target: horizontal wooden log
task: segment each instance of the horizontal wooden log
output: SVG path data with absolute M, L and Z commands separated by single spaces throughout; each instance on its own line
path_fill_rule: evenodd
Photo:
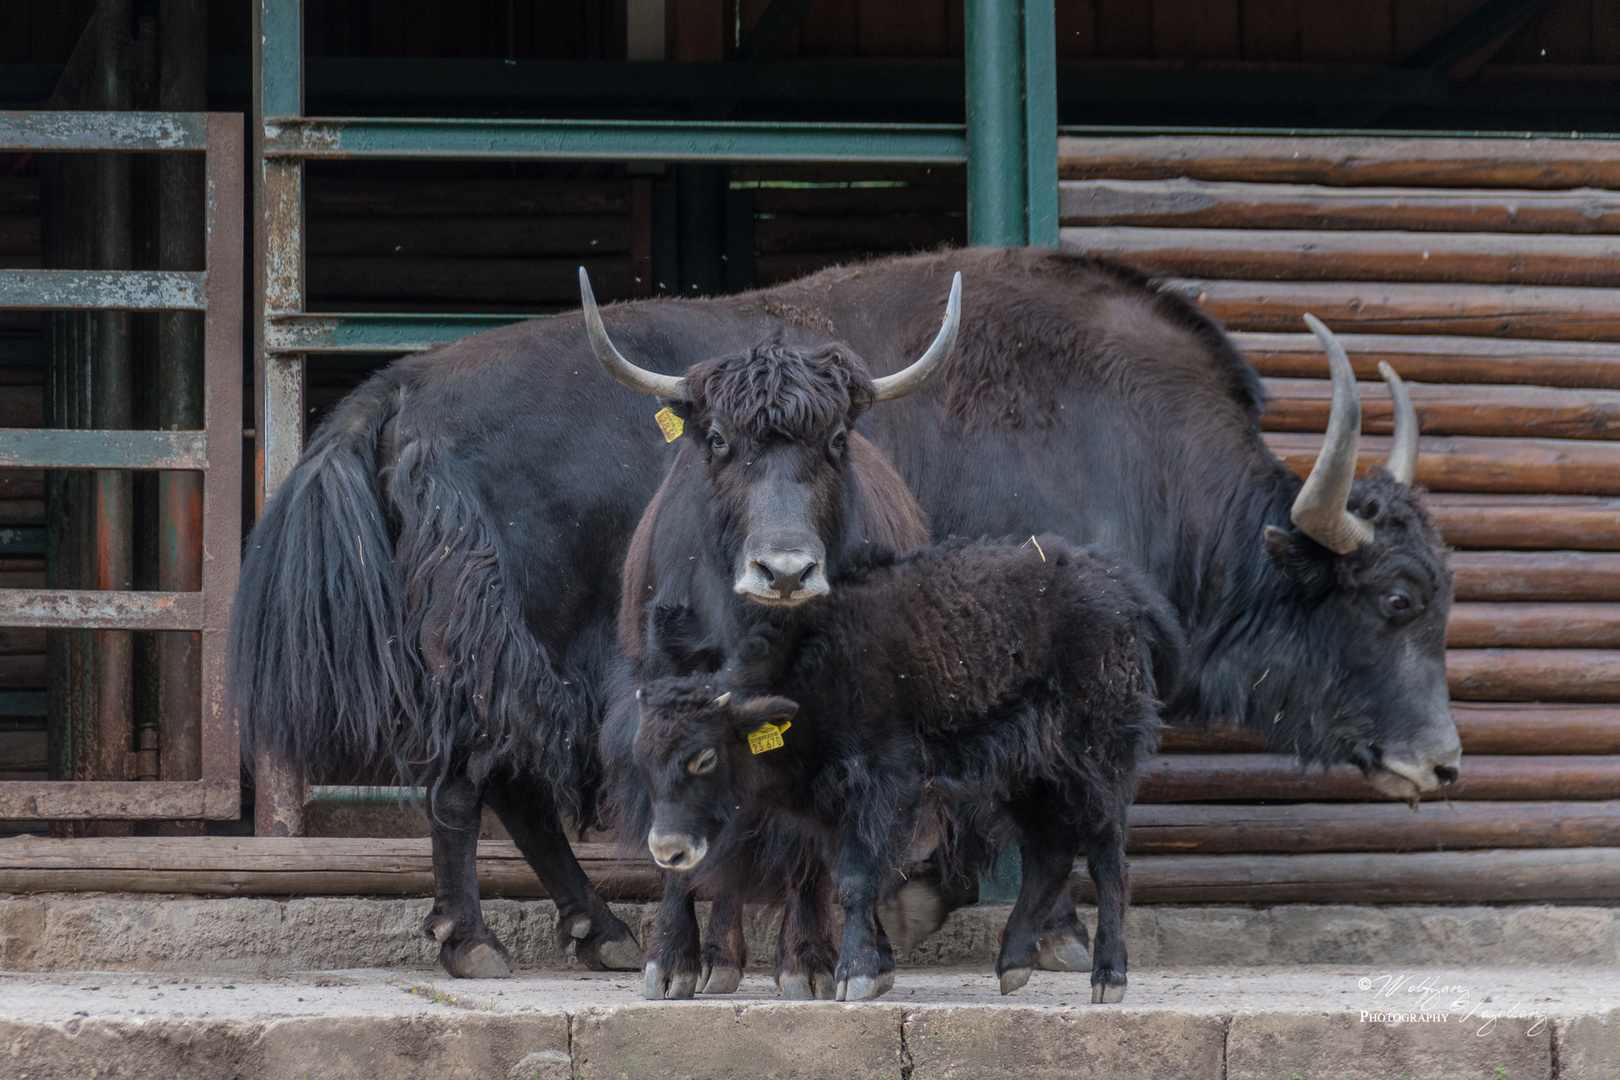
M 1370 786 L 1359 771 L 1350 765 L 1306 769 L 1287 755 L 1226 753 L 1218 754 L 1164 754 L 1152 759 L 1142 774 L 1137 801 L 1143 803 L 1279 800 L 1322 801 L 1390 801 Z M 1509 756 L 1475 755 L 1464 759 L 1461 779 L 1430 799 L 1505 801 L 1589 799 L 1620 799 L 1620 760 L 1606 755 Z
M 1342 853 L 1232 856 L 1212 855 L 1141 856 L 1130 860 L 1130 882 L 1132 903 L 1201 904 L 1349 903 L 1390 904 L 1494 903 L 1589 900 L 1605 903 L 1620 893 L 1620 848 L 1594 848 L 1401 853 Z M 1090 882 L 1084 875 L 1076 875 L 1074 893 L 1080 902 L 1093 901 Z
M 1487 648 L 1483 649 L 1449 649 L 1447 655 L 1448 684 L 1454 699 L 1481 701 L 1594 702 L 1620 702 L 1620 651 L 1597 649 L 1533 649 Z
M 1166 283 L 1234 330 L 1285 333 L 1299 330 L 1305 313 L 1314 314 L 1335 330 L 1406 335 L 1452 335 L 1580 341 L 1620 341 L 1620 291 L 1578 287 L 1366 282 L 1279 282 L 1173 278 Z
M 1095 179 L 1060 183 L 1060 218 L 1063 226 L 1151 226 L 1155 227 L 1343 230 L 1347 229 L 1464 232 L 1603 234 L 1620 232 L 1620 192 L 1589 189 L 1552 192 L 1521 190 L 1336 187 L 1271 183 L 1215 183 L 1188 179 L 1146 180 Z
M 1620 390 L 1487 385 L 1432 385 L 1408 381 L 1408 388 L 1424 434 L 1434 436 L 1532 437 L 1566 439 L 1612 439 L 1620 437 Z M 1333 387 L 1324 379 L 1267 378 L 1264 383 L 1269 397 L 1261 423 L 1266 430 L 1285 432 L 1320 432 L 1326 429 Z M 1393 424 L 1392 401 L 1384 384 L 1359 383 L 1364 434 L 1390 434 Z
M 585 264 L 599 293 L 616 296 L 630 293 L 631 270 L 628 258 L 487 258 L 348 256 L 327 255 L 308 258 L 308 287 L 311 293 L 336 297 L 433 301 L 458 299 L 487 305 L 550 302 L 578 304 L 578 267 Z
M 1533 601 L 1588 602 L 1620 601 L 1620 555 L 1603 552 L 1546 551 L 1542 552 L 1467 552 L 1453 552 L 1450 558 L 1456 599 L 1471 601 Z
M 1429 383 L 1522 384 L 1571 388 L 1620 389 L 1620 345 L 1605 342 L 1493 339 L 1480 337 L 1349 333 L 1338 333 L 1360 380 L 1380 381 L 1378 363 L 1387 361 L 1406 380 Z M 1281 378 L 1328 378 L 1327 360 L 1314 336 L 1307 333 L 1238 332 L 1233 338 L 1262 375 Z
M 1455 548 L 1539 550 L 1562 549 L 1601 551 L 1620 550 L 1620 500 L 1577 496 L 1430 494 L 1423 501 L 1449 545 Z
M 1620 706 L 1608 705 L 1525 703 L 1484 703 L 1453 701 L 1450 708 L 1463 747 L 1465 770 L 1475 755 L 1591 755 L 1620 754 Z M 1202 731 L 1186 727 L 1167 727 L 1161 742 L 1161 753 L 1263 753 L 1267 749 L 1258 734 L 1242 728 L 1218 724 Z
M 403 258 L 426 256 L 532 257 L 555 256 L 601 256 L 629 252 L 631 240 L 629 216 L 579 216 L 557 217 L 525 216 L 393 216 L 381 217 L 310 217 L 307 233 L 310 256 L 349 255 L 392 256 Z
M 192 781 L 10 781 L 0 784 L 0 820 L 236 820 L 240 814 L 239 788 L 235 780 L 200 780 Z
M 1620 279 L 1620 239 L 1610 236 L 1590 236 L 1362 231 L 1150 228 L 1128 227 L 1065 228 L 1060 231 L 1061 249 L 1124 262 L 1149 274 L 1256 281 L 1346 281 L 1475 283 L 1496 285 L 1613 287 Z
M 448 180 L 424 179 L 389 179 L 384 177 L 311 175 L 306 184 L 306 212 L 311 215 L 370 215 L 535 216 L 553 218 L 576 215 L 622 215 L 630 213 L 628 182 L 605 180 L 552 180 L 533 178 L 477 177 Z
M 944 215 L 966 213 L 966 189 L 961 187 L 903 184 L 896 186 L 857 186 L 813 188 L 760 186 L 750 189 L 757 215 L 837 216 Z
M 9 773 L 46 772 L 49 767 L 47 748 L 47 734 L 43 731 L 0 731 L 0 772 Z
M 855 216 L 812 216 L 761 218 L 755 223 L 755 246 L 759 253 L 819 251 L 842 251 L 860 247 L 898 251 L 931 248 L 946 244 L 963 247 L 967 242 L 966 214 L 949 217 L 931 216 L 859 217 Z
M 94 838 L 65 840 L 19 837 L 0 841 L 0 892 L 83 890 L 182 892 L 223 895 L 340 894 L 383 895 L 431 895 L 433 888 L 430 842 L 426 839 L 216 838 L 212 837 Z M 576 844 L 574 849 L 587 873 L 608 898 L 650 899 L 660 892 L 660 878 L 650 860 L 621 860 L 611 844 Z M 477 867 L 480 889 L 485 896 L 542 897 L 546 892 L 513 843 L 482 840 L 478 845 Z
M 1515 604 L 1511 603 L 1464 603 L 1453 605 L 1447 629 L 1447 645 L 1454 649 L 1504 648 L 1556 649 L 1620 649 L 1620 603 Z
M 1059 139 L 1059 169 L 1061 179 L 1168 179 L 1181 177 L 1210 181 L 1270 182 L 1360 187 L 1382 186 L 1509 188 L 1544 190 L 1579 188 L 1620 188 L 1620 165 L 1606 142 L 1557 139 L 1392 138 L 1377 136 L 1175 136 L 1065 137 Z
M 1461 437 L 1420 438 L 1416 482 L 1432 490 L 1453 492 L 1548 493 L 1595 495 L 1620 494 L 1620 444 L 1610 442 L 1542 439 L 1504 439 Z M 1271 451 L 1298 474 L 1306 476 L 1316 459 L 1322 442 L 1320 436 L 1288 433 L 1268 433 L 1264 438 Z M 1358 472 L 1387 461 L 1390 439 L 1371 435 L 1361 440 Z
M 1369 851 L 1436 851 L 1490 848 L 1559 848 L 1620 846 L 1620 801 L 1581 802 L 1477 803 L 1455 801 L 1445 805 L 1430 805 L 1417 812 L 1402 804 L 1353 804 L 1312 803 L 1275 805 L 1137 805 L 1131 809 L 1128 852 L 1138 855 L 1266 853 L 1278 854 Z
M 46 668 L 44 654 L 18 654 L 10 655 L 0 654 L 0 689 L 43 688 L 46 684 Z

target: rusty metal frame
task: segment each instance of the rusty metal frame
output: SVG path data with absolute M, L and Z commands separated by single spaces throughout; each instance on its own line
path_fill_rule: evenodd
M 201 780 L 180 781 L 0 781 L 0 819 L 33 820 L 181 819 L 230 821 L 240 815 L 240 738 L 226 701 L 227 634 L 240 560 L 242 365 L 243 122 L 240 115 L 212 113 L 75 112 L 0 112 L 0 152 L 201 152 L 205 161 L 205 267 L 202 272 L 43 270 L 0 270 L 0 307 L 57 310 L 201 310 L 204 314 L 204 428 L 200 431 L 136 431 L 0 429 L 0 467 L 15 468 L 197 471 L 203 474 L 202 589 L 195 592 L 0 589 L 0 626 L 201 632 Z

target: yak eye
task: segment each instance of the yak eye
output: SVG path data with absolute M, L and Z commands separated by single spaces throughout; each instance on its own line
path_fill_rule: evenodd
M 687 765 L 687 771 L 694 775 L 702 775 L 713 771 L 717 764 L 717 752 L 712 748 L 707 748 L 691 759 Z
M 728 445 L 724 436 L 717 430 L 711 429 L 708 436 L 708 443 L 711 451 L 715 454 L 723 454 L 728 450 Z
M 1412 599 L 1405 591 L 1396 589 L 1385 597 L 1385 604 L 1392 615 L 1401 616 L 1410 612 L 1413 607 Z
M 829 442 L 829 446 L 834 453 L 842 453 L 846 448 L 848 439 L 848 435 L 846 429 L 840 428 L 831 438 Z

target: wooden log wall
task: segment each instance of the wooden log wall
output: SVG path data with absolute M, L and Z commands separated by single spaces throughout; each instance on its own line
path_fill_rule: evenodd
M 1363 384 L 1363 468 L 1386 454 L 1392 414 L 1376 365 L 1386 359 L 1408 379 L 1421 423 L 1419 482 L 1450 546 L 1457 598 L 1448 632 L 1448 677 L 1464 753 L 1461 782 L 1417 811 L 1381 801 L 1352 767 L 1305 771 L 1239 730 L 1173 731 L 1144 779 L 1133 819 L 1132 851 L 1144 857 L 1198 856 L 1211 884 L 1150 890 L 1154 899 L 1293 898 L 1298 867 L 1316 895 L 1370 900 L 1414 863 L 1368 861 L 1368 853 L 1475 851 L 1491 870 L 1448 893 L 1438 875 L 1419 884 L 1430 899 L 1509 899 L 1523 895 L 1529 869 L 1511 849 L 1540 848 L 1586 885 L 1567 884 L 1570 900 L 1604 873 L 1620 843 L 1620 498 L 1620 274 L 1620 171 L 1603 145 L 1566 140 L 1161 137 L 1062 139 L 1062 247 L 1122 261 L 1165 280 L 1224 322 L 1262 374 L 1271 399 L 1262 421 L 1269 445 L 1296 472 L 1307 472 L 1320 444 L 1330 393 L 1325 360 L 1300 319 L 1309 310 L 1341 334 Z

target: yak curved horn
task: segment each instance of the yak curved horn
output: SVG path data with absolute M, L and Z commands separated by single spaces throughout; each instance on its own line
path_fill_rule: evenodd
M 585 269 L 582 265 L 579 270 L 579 277 L 582 305 L 587 331 L 595 355 L 603 369 L 613 378 L 630 389 L 650 395 L 677 400 L 688 400 L 686 381 L 682 378 L 648 371 L 628 361 L 613 344 L 607 334 Z
M 1379 370 L 1390 392 L 1394 411 L 1394 428 L 1391 448 L 1386 467 L 1397 482 L 1409 485 L 1414 482 L 1418 451 L 1419 420 L 1404 382 L 1387 362 L 1380 361 Z
M 731 692 L 727 691 L 714 699 L 713 706 L 723 708 L 728 704 L 731 697 Z
M 1306 535 L 1337 554 L 1345 555 L 1371 541 L 1374 535 L 1371 525 L 1348 509 L 1348 500 L 1356 469 L 1361 417 L 1355 376 L 1344 349 L 1331 332 L 1315 317 L 1306 313 L 1305 320 L 1328 355 L 1333 386 L 1330 416 L 1322 450 L 1290 510 L 1291 521 Z
M 941 329 L 922 357 L 900 372 L 874 380 L 877 391 L 876 401 L 894 400 L 919 390 L 941 370 L 954 351 L 960 324 L 961 288 L 961 275 L 958 271 L 954 276 Z

